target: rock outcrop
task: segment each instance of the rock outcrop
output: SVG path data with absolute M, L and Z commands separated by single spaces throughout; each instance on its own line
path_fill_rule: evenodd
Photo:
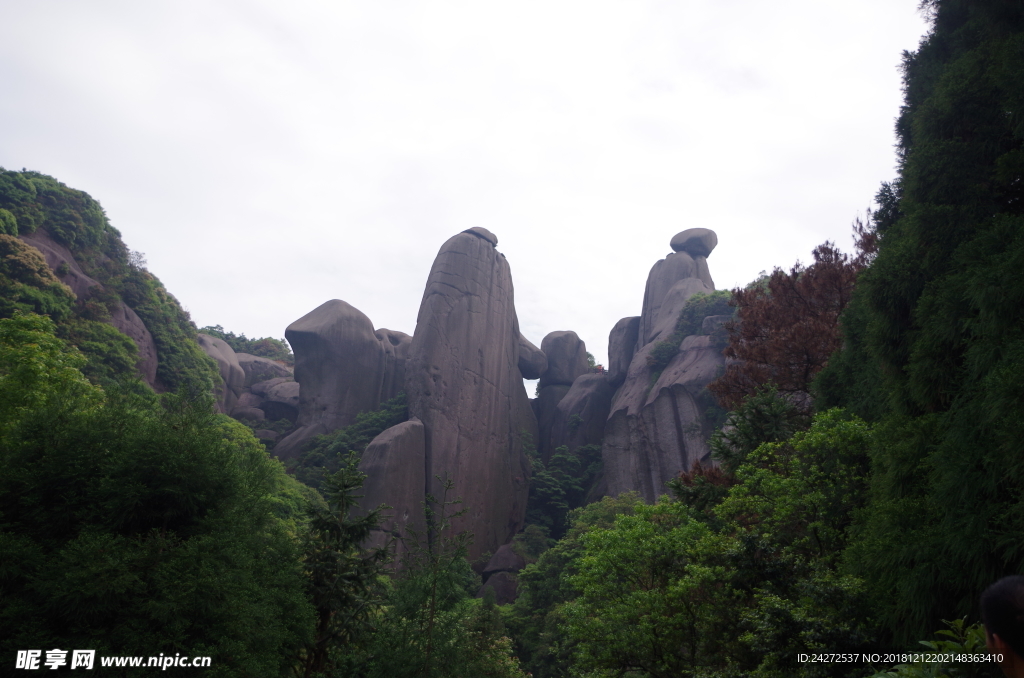
M 669 292 L 676 283 L 688 278 L 700 280 L 708 290 L 714 291 L 714 284 L 707 265 L 707 258 L 717 242 L 717 235 L 708 229 L 689 229 L 678 234 L 672 238 L 671 245 L 676 251 L 654 265 L 649 273 L 638 335 L 637 350 L 652 340 L 661 307 Z
M 495 249 L 497 238 L 485 229 L 475 228 L 452 237 L 442 246 L 431 269 L 417 319 L 406 369 L 406 386 L 410 415 L 422 422 L 424 444 L 422 457 L 424 485 L 413 499 L 407 496 L 411 482 L 392 483 L 387 478 L 404 478 L 402 466 L 420 464 L 419 451 L 381 449 L 374 454 L 385 461 L 375 465 L 373 483 L 382 490 L 364 501 L 364 509 L 382 501 L 393 506 L 418 506 L 428 492 L 439 501 L 461 499 L 465 514 L 451 521 L 454 531 L 470 530 L 475 536 L 469 553 L 472 560 L 509 542 L 524 522 L 530 468 L 523 449 L 523 431 L 533 419 L 519 369 L 520 339 L 515 313 L 511 274 L 506 258 Z M 443 489 L 444 480 L 453 482 L 449 493 Z M 381 435 L 393 435 L 394 427 Z
M 109 323 L 132 340 L 136 344 L 138 351 L 138 359 L 136 367 L 143 380 L 158 392 L 163 391 L 163 387 L 158 383 L 157 377 L 158 357 L 155 342 L 150 332 L 140 317 L 125 302 L 121 302 L 111 312 Z
M 252 355 L 247 353 L 235 353 L 236 358 L 245 375 L 244 387 L 248 388 L 257 383 L 276 378 L 287 378 L 292 376 L 292 370 L 280 363 L 265 357 Z
M 540 388 L 551 385 L 567 385 L 571 386 L 577 377 L 588 372 L 589 368 L 585 343 L 572 331 L 554 331 L 544 337 L 540 349 L 546 357 L 548 365 L 547 369 L 540 378 Z
M 273 421 L 284 419 L 289 421 L 293 424 L 297 423 L 299 411 L 300 395 L 300 386 L 296 381 L 288 380 L 267 389 L 262 401 L 259 406 L 265 413 L 268 420 Z
M 531 403 L 537 420 L 538 430 L 536 441 L 536 451 L 545 462 L 549 460 L 553 450 L 551 436 L 557 414 L 557 406 L 569 391 L 572 386 L 561 384 L 555 384 L 541 388 L 537 396 Z
M 524 337 L 520 336 L 518 366 L 523 378 L 532 380 L 541 378 L 548 368 L 548 361 L 546 356 L 543 351 L 535 346 Z
M 548 446 L 549 456 L 557 448 L 564 445 L 568 447 L 570 451 L 582 446 L 602 443 L 606 423 L 615 391 L 606 373 L 588 373 L 578 377 L 569 389 L 556 405 L 550 428 L 550 436 Z
M 315 436 L 325 434 L 353 423 L 359 413 L 376 409 L 380 404 L 386 361 L 386 351 L 367 316 L 344 301 L 335 299 L 325 303 L 291 324 L 286 330 L 286 337 L 295 355 L 295 380 L 300 384 L 298 428 L 276 444 L 274 453 L 282 459 L 288 459 L 298 455 L 305 444 Z
M 533 403 L 538 422 L 538 434 L 537 451 L 545 462 L 549 459 L 557 444 L 553 444 L 552 431 L 557 415 L 557 407 L 562 398 L 566 395 L 576 379 L 590 371 L 585 344 L 574 331 L 554 331 L 545 336 L 542 341 L 541 350 L 547 358 L 548 368 L 540 377 L 538 397 Z
M 372 510 L 384 503 L 392 507 L 384 512 L 378 532 L 384 533 L 373 540 L 375 544 L 382 544 L 389 536 L 396 539 L 396 557 L 401 558 L 410 548 L 409 540 L 413 535 L 409 527 L 423 540 L 427 538 L 423 505 L 426 489 L 426 454 L 424 426 L 418 418 L 411 419 L 390 428 L 375 437 L 363 454 L 359 468 L 367 477 L 362 490 L 363 497 L 360 504 L 364 511 Z
M 656 263 L 650 273 L 645 294 L 643 313 L 638 320 L 635 346 L 623 376 L 623 365 L 629 352 L 624 346 L 631 336 L 633 319 L 622 319 L 612 331 L 609 340 L 609 382 L 619 385 L 611 402 L 604 432 L 602 455 L 608 494 L 614 495 L 633 490 L 638 491 L 645 500 L 651 502 L 666 491 L 665 482 L 691 467 L 695 461 L 709 462 L 708 438 L 713 430 L 705 414 L 712 401 L 705 386 L 720 374 L 725 362 L 721 353 L 720 328 L 729 316 L 711 316 L 705 319 L 700 334 L 683 338 L 677 353 L 658 375 L 651 354 L 656 344 L 672 335 L 678 318 L 690 297 L 699 292 L 708 293 L 714 290 L 705 260 L 717 243 L 717 236 L 709 229 L 690 229 L 676 235 L 670 243 L 675 253 Z
M 235 418 L 252 423 L 271 422 L 286 419 L 293 424 L 297 421 L 299 401 L 299 384 L 293 380 L 291 370 L 285 366 L 269 359 L 244 353 L 237 353 L 222 339 L 205 334 L 198 334 L 199 346 L 216 361 L 222 382 L 215 392 L 218 410 Z
M 608 355 L 609 359 L 608 374 L 609 382 L 617 388 L 625 379 L 631 361 L 636 349 L 641 316 L 634 316 L 620 319 L 610 332 Z
M 487 595 L 488 590 L 492 591 L 495 599 L 495 603 L 500 605 L 514 602 L 517 596 L 517 573 L 526 566 L 525 559 L 514 551 L 511 544 L 505 544 L 498 549 L 485 566 L 482 572 L 483 584 L 476 597 L 482 598 Z
M 100 283 L 86 274 L 69 249 L 52 238 L 45 229 L 39 227 L 36 231 L 19 235 L 19 239 L 35 248 L 41 252 L 49 268 L 53 271 L 60 281 L 68 285 L 79 300 L 86 299 L 104 287 Z M 142 320 L 128 305 L 121 301 L 110 312 L 108 323 L 127 336 L 135 343 L 138 350 L 137 369 L 141 378 L 158 392 L 164 391 L 163 385 L 159 384 L 156 376 L 158 363 L 158 357 L 156 345 L 151 333 Z
M 406 366 L 412 341 L 412 337 L 402 332 L 381 328 L 374 333 L 384 350 L 385 361 L 381 387 L 380 401 L 384 402 L 393 398 L 404 391 L 406 371 Z
M 233 411 L 244 388 L 245 375 L 232 348 L 223 339 L 200 333 L 198 337 L 198 342 L 203 351 L 216 361 L 222 382 L 215 390 L 216 402 L 219 412 L 228 413 Z
M 300 389 L 299 384 L 291 378 L 289 371 L 288 376 L 271 379 L 253 384 L 244 390 L 231 413 L 232 417 L 252 423 L 267 421 L 274 422 L 284 419 L 294 425 L 297 421 Z M 275 435 L 275 440 L 281 436 Z

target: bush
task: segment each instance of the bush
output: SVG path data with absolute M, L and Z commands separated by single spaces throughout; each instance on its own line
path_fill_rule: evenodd
M 660 374 L 678 352 L 680 343 L 688 336 L 701 334 L 703 320 L 710 315 L 722 315 L 733 312 L 730 306 L 732 292 L 721 290 L 709 294 L 701 293 L 694 294 L 687 302 L 679 316 L 673 334 L 656 344 L 647 358 L 648 363 L 656 374 Z
M 289 499 L 283 496 L 292 485 L 280 467 L 242 425 L 212 411 L 212 398 L 169 394 L 159 397 L 146 390 L 93 387 L 79 370 L 85 358 L 54 335 L 54 323 L 42 315 L 22 315 L 0 320 L 0 572 L 0 651 L 9 656 L 26 647 L 95 648 L 98 655 L 210 655 L 220 676 L 279 676 L 289 669 L 293 655 L 312 632 L 313 610 L 305 598 Z M 181 675 L 186 671 L 171 669 L 167 675 Z

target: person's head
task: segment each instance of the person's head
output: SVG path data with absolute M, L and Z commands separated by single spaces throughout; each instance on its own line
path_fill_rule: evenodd
M 991 585 L 982 595 L 980 602 L 982 618 L 985 628 L 988 647 L 992 650 L 1007 655 L 1011 653 L 1016 656 L 1007 656 L 1002 665 L 1005 675 L 1021 675 L 1010 671 L 1019 671 L 1024 665 L 1024 576 L 1008 576 Z

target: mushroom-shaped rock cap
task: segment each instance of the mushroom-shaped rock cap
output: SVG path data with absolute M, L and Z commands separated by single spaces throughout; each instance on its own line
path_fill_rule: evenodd
M 675 235 L 670 242 L 671 248 L 677 252 L 684 251 L 693 256 L 700 256 L 707 257 L 716 246 L 718 242 L 716 233 L 710 229 L 700 228 L 694 228 L 685 230 Z
M 498 237 L 485 228 L 479 227 L 472 227 L 462 232 L 466 233 L 470 233 L 490 242 L 494 246 L 496 246 L 498 242 Z

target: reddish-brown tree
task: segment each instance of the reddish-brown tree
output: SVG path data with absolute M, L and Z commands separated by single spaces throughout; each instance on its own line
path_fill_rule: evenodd
M 838 319 L 851 298 L 857 275 L 874 253 L 876 235 L 859 220 L 854 225 L 859 255 L 855 258 L 841 252 L 829 241 L 813 250 L 814 263 L 806 267 L 798 263 L 788 272 L 777 267 L 765 283 L 733 290 L 733 303 L 739 308 L 737 321 L 726 326 L 730 335 L 730 342 L 723 354 L 733 361 L 725 373 L 708 387 L 724 408 L 734 410 L 761 385 L 774 382 L 779 393 L 788 395 L 797 406 L 804 410 L 810 410 L 809 388 L 812 380 L 843 341 Z

